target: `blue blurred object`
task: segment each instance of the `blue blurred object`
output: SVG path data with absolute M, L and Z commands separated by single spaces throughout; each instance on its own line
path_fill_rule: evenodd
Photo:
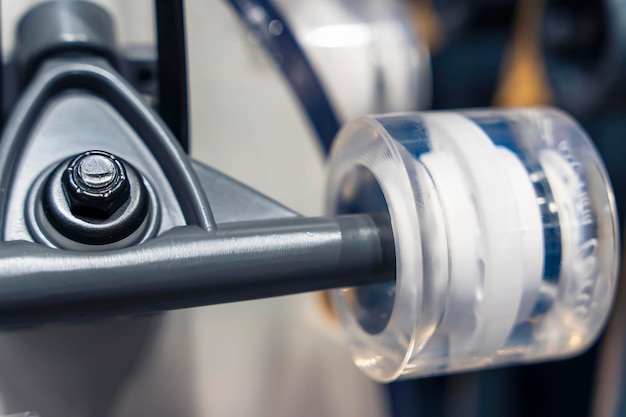
M 333 139 L 339 128 L 339 120 L 317 76 L 285 20 L 269 0 L 229 0 L 232 5 L 253 34 L 258 38 L 291 85 L 317 134 L 326 153 L 329 151 Z
M 511 36 L 511 31 L 516 2 L 512 0 L 435 0 L 433 3 L 441 31 L 442 44 L 432 53 L 433 87 L 433 108 L 438 109 L 477 107 L 490 106 L 498 84 L 502 64 Z
M 604 110 L 617 103 L 623 103 L 626 89 L 626 5 L 622 0 L 551 0 L 546 3 L 541 35 L 543 56 L 555 103 L 578 117 L 588 118 L 591 123 L 600 118 Z

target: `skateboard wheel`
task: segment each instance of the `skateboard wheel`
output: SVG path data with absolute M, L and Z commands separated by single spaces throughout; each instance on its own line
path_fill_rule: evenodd
M 595 340 L 609 313 L 615 291 L 619 247 L 616 211 L 611 185 L 603 165 L 585 132 L 566 114 L 550 108 L 415 113 L 361 118 L 345 126 L 339 133 L 332 150 L 328 178 L 327 209 L 330 214 L 364 213 L 389 214 L 396 256 L 396 281 L 334 291 L 333 298 L 357 365 L 376 380 L 386 382 L 401 378 L 431 375 L 567 356 L 581 351 Z

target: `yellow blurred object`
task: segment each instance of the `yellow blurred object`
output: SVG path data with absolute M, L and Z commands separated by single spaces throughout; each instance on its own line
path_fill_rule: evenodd
M 502 68 L 501 82 L 494 98 L 494 106 L 526 106 L 551 103 L 552 97 L 541 57 L 540 34 L 542 17 L 545 4 L 545 0 L 527 0 L 518 2 L 514 25 L 512 41 Z
M 320 291 L 315 294 L 316 300 L 320 310 L 322 314 L 323 319 L 327 322 L 334 328 L 339 328 L 339 323 L 337 313 L 331 298 L 332 296 L 330 291 Z
M 443 34 L 431 0 L 418 0 L 416 1 L 407 1 L 407 6 L 411 14 L 411 19 L 414 23 L 414 26 L 420 31 L 420 35 L 425 39 L 428 47 L 431 52 L 436 52 L 441 46 L 443 42 Z

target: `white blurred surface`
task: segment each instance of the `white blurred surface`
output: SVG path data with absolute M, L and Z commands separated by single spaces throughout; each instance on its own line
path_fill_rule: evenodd
M 191 118 L 192 156 L 232 176 L 306 215 L 321 215 L 324 178 L 323 156 L 314 134 L 286 82 L 263 54 L 225 1 L 193 1 L 187 3 L 188 53 Z

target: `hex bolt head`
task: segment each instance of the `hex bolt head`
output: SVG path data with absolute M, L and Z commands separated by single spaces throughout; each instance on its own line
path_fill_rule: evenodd
M 128 200 L 130 194 L 129 183 L 123 161 L 108 152 L 95 150 L 81 153 L 71 160 L 62 176 L 62 181 L 67 200 L 73 213 L 79 216 L 95 218 L 107 218 Z
M 146 187 L 147 181 L 131 164 L 109 153 L 101 151 L 88 151 L 60 162 L 49 174 L 39 193 L 43 217 L 37 220 L 47 237 L 52 240 L 61 247 L 74 247 L 75 243 L 90 245 L 129 244 L 143 238 L 152 228 L 149 218 L 155 219 L 151 203 L 151 195 Z

